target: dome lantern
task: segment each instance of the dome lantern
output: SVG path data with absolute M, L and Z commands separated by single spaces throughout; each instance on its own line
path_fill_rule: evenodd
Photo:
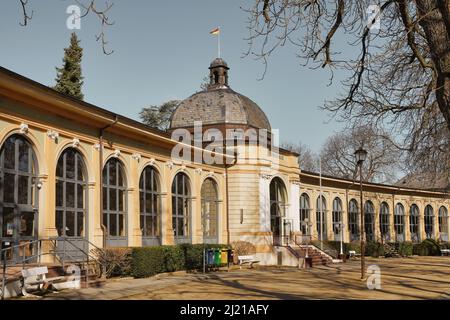
M 227 64 L 224 60 L 220 58 L 215 58 L 211 63 L 209 68 L 210 72 L 210 83 L 208 87 L 208 90 L 213 89 L 217 89 L 227 87 L 229 87 L 228 82 L 228 72 L 229 68 Z

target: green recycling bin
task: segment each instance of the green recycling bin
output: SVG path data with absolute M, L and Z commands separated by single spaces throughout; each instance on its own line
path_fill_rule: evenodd
M 215 250 L 214 255 L 214 263 L 217 267 L 218 266 L 221 264 L 221 254 L 220 250 Z

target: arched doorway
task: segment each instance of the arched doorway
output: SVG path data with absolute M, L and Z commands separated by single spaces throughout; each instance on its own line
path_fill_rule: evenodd
M 123 247 L 128 245 L 127 236 L 127 183 L 123 165 L 121 161 L 115 158 L 111 158 L 105 165 L 103 171 L 103 222 L 107 229 L 106 244 L 109 247 Z
M 37 163 L 35 154 L 31 145 L 25 138 L 19 135 L 11 135 L 4 143 L 0 151 L 0 229 L 1 249 L 13 248 L 7 252 L 7 259 L 17 261 L 23 257 L 32 257 L 36 252 L 36 246 L 27 243 L 38 239 L 38 212 Z M 20 245 L 20 247 L 11 248 Z
M 285 216 L 286 200 L 286 190 L 283 182 L 280 178 L 276 177 L 270 182 L 270 206 L 271 228 L 272 233 L 273 237 L 273 241 L 274 245 L 282 245 L 283 241 L 283 235 L 288 235 L 290 232 L 289 227 L 284 225 L 283 217 Z
M 139 183 L 140 207 L 140 226 L 142 234 L 142 246 L 148 246 L 161 245 L 161 197 L 159 177 L 158 173 L 154 167 L 147 166 L 141 174 Z
M 217 184 L 212 178 L 206 178 L 202 185 L 201 192 L 202 221 L 203 237 L 203 243 L 212 243 L 217 244 L 218 242 L 218 203 L 218 197 Z
M 172 224 L 174 232 L 175 243 L 188 243 L 192 242 L 191 235 L 191 209 L 192 205 L 190 181 L 187 175 L 181 172 L 175 176 L 172 185 Z
M 56 171 L 55 218 L 55 226 L 59 237 L 70 239 L 70 246 L 75 246 L 83 250 L 88 249 L 87 242 L 82 240 L 87 236 L 87 199 L 88 191 L 87 184 L 88 180 L 84 161 L 82 156 L 76 149 L 68 148 L 61 155 L 57 163 Z M 58 243 L 59 249 L 66 244 Z M 80 251 L 73 248 L 75 253 Z

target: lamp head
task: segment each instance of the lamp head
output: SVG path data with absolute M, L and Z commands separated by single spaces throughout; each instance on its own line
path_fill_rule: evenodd
M 367 156 L 367 151 L 360 147 L 360 148 L 356 150 L 354 154 L 357 162 L 358 164 L 362 164 L 365 160 Z

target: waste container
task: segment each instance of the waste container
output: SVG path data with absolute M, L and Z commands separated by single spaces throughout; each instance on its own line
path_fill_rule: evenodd
M 214 252 L 214 263 L 216 266 L 220 266 L 221 262 L 221 253 L 219 249 L 216 249 Z
M 221 264 L 227 264 L 228 262 L 228 249 L 222 249 L 221 252 Z
M 208 249 L 207 252 L 207 265 L 214 265 L 214 250 L 212 249 Z

